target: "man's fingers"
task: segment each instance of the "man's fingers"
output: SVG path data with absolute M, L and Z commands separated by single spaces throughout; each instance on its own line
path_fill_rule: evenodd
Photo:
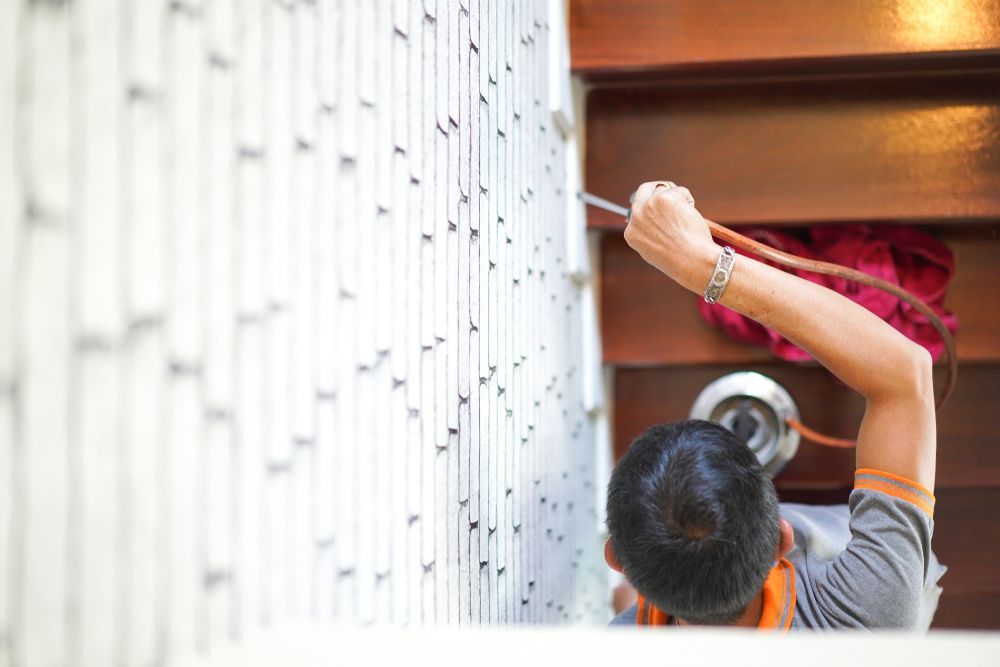
M 680 203 L 694 204 L 694 199 L 690 192 L 686 187 L 681 186 L 677 186 L 669 189 L 661 188 L 654 191 L 654 196 L 659 196 L 668 197 L 674 201 Z
M 641 203 L 651 196 L 658 183 L 662 183 L 662 181 L 654 181 L 650 182 L 642 183 L 637 189 L 633 196 L 632 206 L 634 206 Z
M 656 197 L 666 197 L 675 202 L 694 205 L 694 200 L 689 190 L 685 187 L 677 185 L 670 181 L 654 181 L 641 184 L 633 195 L 631 201 L 632 207 L 634 208 L 651 198 Z
M 676 185 L 671 181 L 652 181 L 642 183 L 630 197 L 630 207 L 626 216 L 626 222 L 630 224 L 633 211 L 638 209 L 654 198 L 665 197 L 677 205 L 695 205 L 695 201 L 689 190 L 685 187 Z

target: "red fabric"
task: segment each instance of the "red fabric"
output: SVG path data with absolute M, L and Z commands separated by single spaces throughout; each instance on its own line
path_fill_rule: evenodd
M 945 244 L 921 230 L 899 226 L 838 225 L 809 228 L 809 241 L 805 243 L 785 232 L 763 229 L 739 230 L 745 235 L 757 241 L 801 257 L 831 262 L 857 269 L 901 286 L 931 306 L 953 333 L 957 331 L 958 317 L 944 310 L 943 303 L 948 284 L 954 271 L 953 256 Z M 842 279 L 778 267 L 834 290 L 869 309 L 909 338 L 927 348 L 935 360 L 944 352 L 944 345 L 927 319 L 908 304 L 881 290 Z M 746 317 L 717 304 L 710 305 L 699 299 L 700 314 L 708 324 L 723 331 L 735 340 L 765 347 L 782 359 L 800 361 L 812 359 L 807 353 L 772 331 Z

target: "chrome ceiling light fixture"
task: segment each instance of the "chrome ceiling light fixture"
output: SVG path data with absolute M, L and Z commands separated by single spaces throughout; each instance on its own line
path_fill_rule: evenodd
M 795 454 L 798 448 L 800 437 L 799 433 L 788 426 L 787 419 L 799 420 L 799 414 L 796 404 L 788 392 L 771 378 L 755 372 L 737 372 L 723 376 L 712 382 L 703 389 L 692 406 L 690 417 L 719 423 L 732 431 L 748 445 L 771 476 L 775 477 Z

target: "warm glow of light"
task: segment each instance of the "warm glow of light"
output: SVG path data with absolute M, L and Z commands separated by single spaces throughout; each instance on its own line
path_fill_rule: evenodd
M 930 50 L 963 47 L 988 40 L 990 34 L 996 27 L 989 24 L 989 12 L 983 12 L 983 0 L 897 0 L 896 11 L 897 38 L 907 46 Z
M 970 104 L 956 104 L 945 106 L 888 112 L 879 116 L 877 130 L 869 134 L 870 143 L 864 149 L 895 161 L 901 173 L 906 171 L 909 182 L 930 184 L 939 183 L 953 194 L 956 188 L 961 189 L 966 182 L 973 189 L 976 182 L 975 174 L 995 169 L 996 165 L 991 163 L 994 153 L 991 148 L 999 139 L 995 130 L 1000 124 L 996 107 L 992 105 Z

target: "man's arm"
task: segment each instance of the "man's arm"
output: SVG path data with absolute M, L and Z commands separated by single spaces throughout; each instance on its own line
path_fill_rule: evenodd
M 866 410 L 857 439 L 857 466 L 897 474 L 932 490 L 934 486 L 936 449 L 936 427 L 930 355 L 865 308 L 828 289 L 740 255 L 720 303 L 776 331 L 811 354 L 818 361 L 866 399 Z M 694 207 L 685 188 L 657 188 L 655 183 L 644 183 L 634 195 L 631 218 L 624 238 L 645 260 L 688 289 L 701 295 L 707 285 L 722 248 L 712 240 L 705 220 Z

